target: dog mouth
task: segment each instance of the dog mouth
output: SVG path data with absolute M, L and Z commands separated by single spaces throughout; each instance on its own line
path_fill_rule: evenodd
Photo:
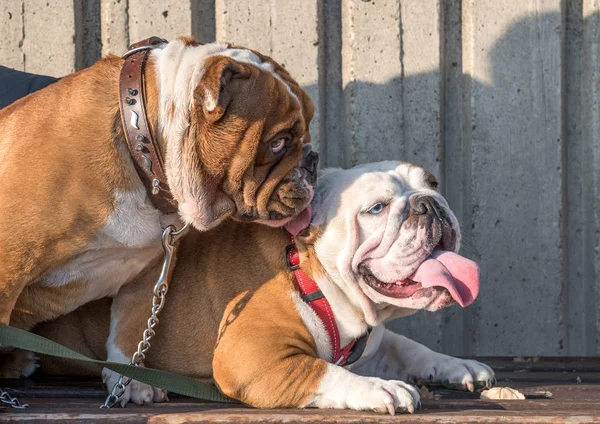
M 386 282 L 379 279 L 364 265 L 359 266 L 359 272 L 362 276 L 365 283 L 375 291 L 384 296 L 395 299 L 406 299 L 412 297 L 422 289 L 434 287 L 447 290 L 453 300 L 463 307 L 470 305 L 478 295 L 479 287 L 479 268 L 476 263 L 451 251 L 436 249 L 420 264 L 412 275 L 406 279 Z
M 423 288 L 421 284 L 413 280 L 409 279 L 388 283 L 381 281 L 368 271 L 361 272 L 361 273 L 365 282 L 372 288 L 379 293 L 387 297 L 399 299 L 412 297 L 416 293 Z

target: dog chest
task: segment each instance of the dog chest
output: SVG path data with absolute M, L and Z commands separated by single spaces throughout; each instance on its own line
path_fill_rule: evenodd
M 141 189 L 129 192 L 119 192 L 115 194 L 115 210 L 108 218 L 105 226 L 93 242 L 63 265 L 49 272 L 42 277 L 40 283 L 49 286 L 58 287 L 74 282 L 83 282 L 87 287 L 85 301 L 116 294 L 120 287 L 135 277 L 161 252 L 161 224 L 165 225 L 165 217 L 152 207 L 146 196 L 145 189 Z

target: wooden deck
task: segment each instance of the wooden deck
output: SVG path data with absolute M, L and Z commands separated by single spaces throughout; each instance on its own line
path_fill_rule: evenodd
M 431 388 L 432 398 L 422 400 L 422 408 L 413 415 L 400 414 L 394 417 L 365 412 L 330 410 L 260 410 L 234 405 L 208 403 L 173 395 L 170 402 L 142 407 L 134 405 L 107 411 L 97 408 L 104 397 L 104 390 L 98 381 L 51 378 L 40 376 L 35 379 L 0 381 L 1 386 L 31 405 L 27 410 L 15 410 L 0 405 L 0 422 L 121 423 L 169 423 L 214 422 L 249 423 L 255 422 L 322 423 L 429 422 L 494 423 L 498 422 L 521 423 L 600 422 L 600 359 L 526 359 L 486 358 L 486 362 L 497 371 L 498 385 L 518 388 L 528 398 L 523 401 L 498 401 L 480 400 L 478 394 L 463 393 L 442 389 Z

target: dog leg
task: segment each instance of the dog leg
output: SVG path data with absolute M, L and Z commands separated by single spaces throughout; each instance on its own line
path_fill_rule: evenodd
M 363 363 L 359 363 L 352 370 L 361 375 L 375 376 L 383 378 L 390 378 L 414 383 L 420 380 L 424 380 L 434 384 L 438 384 L 453 389 L 473 391 L 477 388 L 491 387 L 494 380 L 494 371 L 488 366 L 475 360 L 464 360 L 435 352 L 416 342 L 388 330 L 384 330 L 380 346 L 373 356 Z
M 282 347 L 281 351 L 270 351 L 271 355 L 261 355 L 261 360 L 253 361 L 242 356 L 246 349 L 238 343 L 238 352 L 216 349 L 213 364 L 215 380 L 224 394 L 258 408 L 266 408 L 315 407 L 325 409 L 348 409 L 372 411 L 393 414 L 397 411 L 407 411 L 411 413 L 416 409 L 419 402 L 419 392 L 412 386 L 401 381 L 387 381 L 379 378 L 359 376 L 343 368 L 306 354 L 289 352 L 289 346 Z
M 148 272 L 143 275 L 140 280 L 123 287 L 114 298 L 111 308 L 111 317 L 110 332 L 107 344 L 107 351 L 108 361 L 123 363 L 129 363 L 133 353 L 137 350 L 138 344 L 146 327 L 152 303 L 152 291 L 156 276 L 154 272 Z M 167 391 L 133 380 L 127 387 L 120 403 L 122 407 L 131 400 L 134 404 L 142 405 L 157 402 L 168 401 Z M 104 367 L 102 374 L 102 378 L 109 392 L 118 381 L 119 374 Z
M 7 379 L 11 379 L 26 378 L 30 376 L 40 367 L 39 362 L 40 358 L 34 353 L 29 351 L 18 349 L 16 349 L 11 352 L 0 356 L 0 378 Z

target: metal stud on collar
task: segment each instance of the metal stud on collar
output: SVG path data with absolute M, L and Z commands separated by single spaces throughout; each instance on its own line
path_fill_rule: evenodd
M 159 192 L 159 187 L 160 182 L 158 179 L 154 178 L 152 184 L 153 185 L 152 194 L 157 195 Z

